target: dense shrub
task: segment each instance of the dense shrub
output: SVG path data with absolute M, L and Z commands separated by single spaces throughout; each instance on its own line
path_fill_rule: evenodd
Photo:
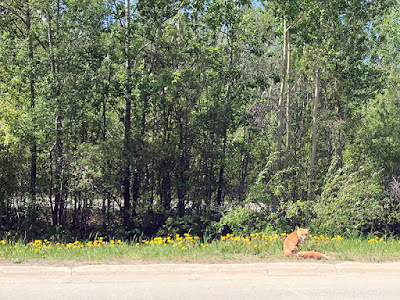
M 370 233 L 377 231 L 390 231 L 392 225 L 398 222 L 399 218 L 399 203 L 392 198 L 382 184 L 382 180 L 380 172 L 374 168 L 373 163 L 364 165 L 356 169 L 350 165 L 340 169 L 327 180 L 322 190 L 322 194 L 317 200 L 314 207 L 315 218 L 312 222 L 312 227 L 318 227 L 321 231 L 329 234 Z

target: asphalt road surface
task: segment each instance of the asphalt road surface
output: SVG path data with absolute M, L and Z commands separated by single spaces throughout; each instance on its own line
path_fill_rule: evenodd
M 237 264 L 142 264 L 120 265 L 94 265 L 67 267 L 30 266 L 18 265 L 0 266 L 0 299 L 144 299 L 400 299 L 400 263 L 383 263 L 321 262 L 302 261 L 300 262 Z

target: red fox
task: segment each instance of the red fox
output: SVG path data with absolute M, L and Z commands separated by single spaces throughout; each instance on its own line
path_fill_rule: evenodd
M 319 252 L 310 251 L 308 252 L 299 252 L 298 245 L 300 243 L 305 241 L 308 236 L 309 232 L 309 229 L 297 228 L 296 230 L 289 235 L 287 237 L 284 242 L 283 248 L 285 256 L 293 256 L 303 258 L 313 258 L 320 259 L 322 258 L 329 259 L 329 257 Z

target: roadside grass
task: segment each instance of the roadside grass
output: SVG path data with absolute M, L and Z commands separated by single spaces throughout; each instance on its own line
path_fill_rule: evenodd
M 183 262 L 233 262 L 294 260 L 283 255 L 282 245 L 286 235 L 285 233 L 272 235 L 257 233 L 246 236 L 236 236 L 229 234 L 212 241 L 185 233 L 183 236 L 177 235 L 173 237 L 157 237 L 149 240 L 143 239 L 131 242 L 114 239 L 106 240 L 100 237 L 90 241 L 82 241 L 60 242 L 45 240 L 37 240 L 29 242 L 0 240 L 0 259 L 6 260 L 16 263 L 25 263 L 31 261 L 80 261 L 90 263 L 113 261 L 122 262 L 130 261 Z M 391 237 L 351 238 L 344 238 L 340 236 L 332 237 L 325 235 L 314 236 L 310 235 L 309 239 L 299 247 L 301 251 L 313 250 L 325 253 L 333 260 L 366 261 L 378 262 L 400 260 L 400 240 Z
M 334 252 L 337 260 L 362 261 L 378 262 L 389 261 L 393 261 L 400 260 L 400 240 L 396 239 L 392 237 L 385 238 L 381 237 L 376 237 L 365 240 L 365 239 L 344 239 L 341 246 L 331 250 L 328 246 L 326 250 L 328 252 Z

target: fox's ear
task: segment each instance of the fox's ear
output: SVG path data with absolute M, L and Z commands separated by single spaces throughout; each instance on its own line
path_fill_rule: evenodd
M 296 226 L 296 231 L 298 231 L 300 229 L 299 226 Z

